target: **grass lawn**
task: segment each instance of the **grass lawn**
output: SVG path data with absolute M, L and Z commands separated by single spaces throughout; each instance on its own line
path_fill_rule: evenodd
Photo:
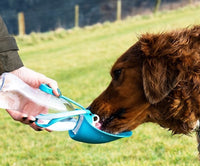
M 90 104 L 92 100 L 100 94 L 107 86 L 110 80 L 109 70 L 116 59 L 133 44 L 137 41 L 137 37 L 142 33 L 149 32 L 155 33 L 164 31 L 168 31 L 172 29 L 185 27 L 200 23 L 200 6 L 189 6 L 173 11 L 166 11 L 158 13 L 155 15 L 149 15 L 132 17 L 120 22 L 99 24 L 81 29 L 66 30 L 58 29 L 57 31 L 40 34 L 38 33 L 33 33 L 27 36 L 20 37 L 16 37 L 20 49 L 19 53 L 25 65 L 54 79 L 56 79 L 63 94 L 71 98 L 86 107 Z M 12 120 L 4 110 L 0 111 L 0 165 L 5 166 L 83 166 L 180 166 L 196 166 L 200 164 L 197 157 L 196 140 L 194 132 L 191 136 L 178 135 L 172 136 L 171 133 L 152 123 L 142 125 L 133 131 L 133 137 L 120 140 L 105 144 L 97 145 L 93 145 L 76 142 L 70 139 L 67 132 L 36 132 L 27 126 L 21 124 Z

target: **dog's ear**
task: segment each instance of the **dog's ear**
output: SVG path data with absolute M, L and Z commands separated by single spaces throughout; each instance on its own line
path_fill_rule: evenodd
M 148 101 L 152 104 L 158 103 L 159 102 L 167 96 L 170 92 L 177 84 L 180 80 L 180 74 L 178 70 L 170 69 L 165 59 L 164 58 L 160 58 L 156 59 L 157 58 L 153 58 L 151 59 L 146 59 L 143 63 L 142 74 L 143 72 L 143 85 L 145 94 Z
M 172 62 L 173 60 L 166 56 L 161 56 L 164 54 L 166 55 L 166 48 L 163 47 L 166 46 L 165 41 L 161 40 L 163 39 L 158 39 L 158 36 L 150 36 L 148 35 L 143 38 L 141 49 L 145 55 L 144 55 L 142 71 L 143 82 L 144 92 L 147 99 L 151 104 L 155 104 L 159 102 L 165 98 L 170 92 L 173 88 L 175 88 L 178 83 L 181 79 L 181 76 L 180 71 L 177 66 L 177 64 Z M 164 45 L 159 45 L 161 43 Z

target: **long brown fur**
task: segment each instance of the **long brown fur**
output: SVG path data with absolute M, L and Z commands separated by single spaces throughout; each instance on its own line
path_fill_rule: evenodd
M 157 34 L 149 34 L 149 33 L 142 35 L 136 43 L 131 47 L 116 61 L 111 70 L 112 79 L 109 86 L 107 88 L 101 95 L 94 100 L 90 106 L 91 111 L 99 115 L 100 116 L 103 130 L 114 133 L 135 129 L 139 125 L 146 122 L 152 122 L 157 123 L 161 126 L 169 129 L 176 134 L 188 134 L 194 129 L 197 121 L 200 117 L 200 34 L 200 26 L 193 26 L 195 27 Z

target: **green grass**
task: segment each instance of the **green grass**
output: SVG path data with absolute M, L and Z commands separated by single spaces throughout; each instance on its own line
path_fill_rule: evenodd
M 175 11 L 165 11 L 154 15 L 138 16 L 130 18 L 120 22 L 99 24 L 91 27 L 86 27 L 82 29 L 75 29 L 67 31 L 61 29 L 54 32 L 40 34 L 33 33 L 27 36 L 20 37 L 16 37 L 20 50 L 20 55 L 25 65 L 54 79 L 58 82 L 63 94 L 73 99 L 86 107 L 97 96 L 105 89 L 110 80 L 109 71 L 112 65 L 117 58 L 134 43 L 137 41 L 137 37 L 142 33 L 149 32 L 155 33 L 188 26 L 200 23 L 200 6 L 193 7 L 189 6 Z M 133 131 L 133 135 L 131 138 L 118 140 L 110 143 L 98 145 L 93 145 L 76 142 L 70 139 L 67 132 L 35 132 L 29 127 L 12 120 L 4 110 L 0 111 L 0 165 L 5 166 L 70 166 L 167 166 L 196 166 L 200 164 L 197 157 L 196 141 L 195 134 L 188 136 L 172 136 L 171 133 L 163 129 L 157 125 L 151 123 L 142 125 Z

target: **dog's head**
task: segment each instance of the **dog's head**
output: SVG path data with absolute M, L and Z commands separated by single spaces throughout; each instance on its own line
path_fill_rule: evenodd
M 200 27 L 198 25 L 192 29 L 185 29 L 180 32 L 178 31 L 160 34 L 148 34 L 142 35 L 140 39 L 130 48 L 116 61 L 111 70 L 111 75 L 112 79 L 106 90 L 98 97 L 94 100 L 90 106 L 90 110 L 100 116 L 103 130 L 114 133 L 130 130 L 145 122 L 158 122 L 162 127 L 167 127 L 178 133 L 187 133 L 193 126 L 199 113 L 192 111 L 192 110 L 200 108 L 190 106 L 189 102 L 195 102 L 195 105 L 200 104 L 199 97 L 199 90 L 193 91 L 198 83 L 200 87 L 200 81 L 199 77 L 200 71 Z

